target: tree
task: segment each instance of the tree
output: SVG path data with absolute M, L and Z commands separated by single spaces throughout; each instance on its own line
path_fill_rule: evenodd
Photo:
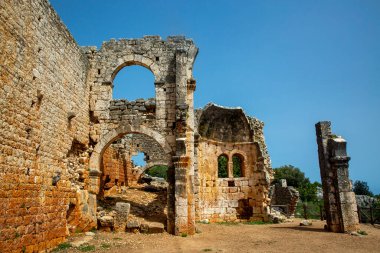
M 364 195 L 373 196 L 373 193 L 369 190 L 369 186 L 368 186 L 367 182 L 359 180 L 357 180 L 354 182 L 353 191 L 354 191 L 356 195 Z
M 319 201 L 318 196 L 318 192 L 322 185 L 318 182 L 311 183 L 309 178 L 305 177 L 305 174 L 298 168 L 291 165 L 285 165 L 274 169 L 275 174 L 274 175 L 274 179 L 272 184 L 280 183 L 280 179 L 287 179 L 287 185 L 295 187 L 299 192 L 301 200 L 305 202 L 315 202 Z
M 318 197 L 318 191 L 321 187 L 321 183 L 317 182 L 312 183 L 308 182 L 299 187 L 298 190 L 300 194 L 300 197 L 303 202 L 307 202 L 311 201 L 312 202 L 316 202 L 319 200 Z
M 157 177 L 166 179 L 167 181 L 167 173 L 168 167 L 163 165 L 156 165 L 145 171 L 145 173 L 153 177 Z
M 298 189 L 300 187 L 307 184 L 308 183 L 310 183 L 310 181 L 300 169 L 291 165 L 287 165 L 276 168 L 274 168 L 274 179 L 272 183 L 275 184 L 280 182 L 280 179 L 286 179 L 289 186 L 292 186 Z

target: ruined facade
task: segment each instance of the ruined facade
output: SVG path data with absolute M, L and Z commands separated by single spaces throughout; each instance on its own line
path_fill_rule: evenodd
M 141 39 L 113 40 L 104 43 L 100 49 L 93 47 L 79 47 L 69 32 L 47 0 L 19 1 L 0 1 L 0 185 L 0 247 L 2 251 L 33 252 L 51 248 L 64 241 L 66 236 L 75 231 L 86 231 L 97 227 L 96 209 L 99 193 L 106 180 L 103 176 L 108 173 L 114 184 L 128 184 L 128 165 L 119 151 L 118 140 L 131 134 L 140 134 L 154 140 L 160 147 L 160 158 L 168 167 L 167 214 L 167 231 L 173 234 L 195 233 L 195 219 L 212 218 L 219 220 L 232 220 L 239 217 L 265 220 L 268 212 L 268 191 L 271 174 L 270 162 L 263 136 L 263 123 L 245 115 L 241 109 L 227 109 L 212 105 L 198 112 L 196 120 L 193 99 L 196 83 L 192 75 L 192 69 L 198 50 L 193 41 L 180 36 L 167 37 L 166 41 L 157 36 L 147 36 Z M 140 65 L 150 70 L 155 78 L 155 98 L 146 100 L 112 100 L 113 79 L 121 68 L 131 65 Z M 224 154 L 231 160 L 236 153 L 242 163 L 242 172 L 234 179 L 230 163 L 227 178 L 218 178 L 215 170 L 219 154 Z
M 342 137 L 332 134 L 331 129 L 331 122 L 323 121 L 324 122 L 319 122 L 315 125 L 316 129 L 319 159 L 321 178 L 323 189 L 324 204 L 328 230 L 334 232 L 346 232 L 359 230 L 359 224 L 355 194 L 352 190 L 352 186 L 349 178 L 348 165 L 350 158 L 347 154 L 346 149 L 346 142 Z
M 237 219 L 248 219 L 267 220 L 269 198 L 268 194 L 271 176 L 270 161 L 267 152 L 262 131 L 264 123 L 254 118 L 248 117 L 241 108 L 226 108 L 209 103 L 204 109 L 196 111 L 198 132 L 195 147 L 196 160 L 195 169 L 196 220 L 208 219 L 212 221 L 233 221 Z M 223 177 L 218 176 L 218 159 L 222 156 L 226 157 L 227 165 L 227 174 Z M 236 156 L 240 163 L 240 173 L 233 172 L 233 161 Z

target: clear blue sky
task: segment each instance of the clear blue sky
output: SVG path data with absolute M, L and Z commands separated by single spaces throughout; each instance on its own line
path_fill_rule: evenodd
M 352 158 L 350 165 L 350 179 L 367 181 L 373 192 L 380 193 L 380 161 L 377 160 L 380 140 L 380 0 L 338 0 L 258 1 L 204 0 L 200 1 L 124 0 L 103 1 L 99 0 L 51 0 L 53 5 L 79 44 L 100 46 L 102 42 L 114 38 L 137 38 L 147 35 L 159 35 L 165 38 L 169 35 L 184 35 L 194 40 L 200 50 L 193 72 L 198 84 L 195 96 L 195 107 L 202 107 L 209 101 L 228 106 L 241 106 L 249 114 L 265 121 L 265 133 L 273 167 L 289 164 L 299 167 L 312 180 L 320 180 L 314 124 L 321 120 L 332 120 L 333 132 L 347 139 L 349 154 Z M 127 87 L 129 83 L 148 83 L 144 89 L 153 93 L 153 76 L 146 70 L 141 71 L 137 67 L 124 70 L 115 81 L 117 86 L 120 81 Z M 143 89 L 141 97 L 145 97 Z

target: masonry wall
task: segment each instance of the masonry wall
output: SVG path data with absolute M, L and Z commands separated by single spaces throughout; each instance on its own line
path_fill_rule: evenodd
M 73 169 L 69 174 L 69 168 L 87 168 L 86 150 L 88 146 L 89 119 L 88 112 L 89 91 L 86 85 L 87 61 L 74 40 L 55 12 L 46 0 L 19 1 L 4 0 L 0 2 L 0 208 L 0 248 L 2 252 L 27 250 L 26 252 L 37 251 L 52 247 L 64 241 L 70 229 L 65 217 L 77 214 L 70 225 L 93 226 L 90 222 L 81 219 L 79 215 L 91 197 L 86 193 L 84 185 L 76 185 L 75 180 L 81 176 Z M 84 157 L 76 164 L 79 159 L 68 159 L 71 152 Z
M 233 221 L 240 219 L 247 219 L 251 218 L 253 209 L 256 201 L 255 180 L 255 166 L 257 155 L 256 147 L 251 143 L 242 144 L 226 143 L 219 143 L 212 141 L 200 141 L 198 151 L 198 185 L 196 192 L 198 197 L 196 200 L 196 220 L 208 219 L 212 222 Z M 229 157 L 228 162 L 232 163 L 232 156 L 237 153 L 243 157 L 243 166 L 242 177 L 234 178 L 230 170 L 228 178 L 218 178 L 218 157 L 223 154 Z M 233 164 L 229 165 L 231 169 Z
M 106 150 L 103 155 L 103 182 L 105 182 L 104 189 L 109 189 L 115 185 L 120 186 L 128 185 L 127 180 L 127 162 L 124 155 L 116 148 L 111 145 Z

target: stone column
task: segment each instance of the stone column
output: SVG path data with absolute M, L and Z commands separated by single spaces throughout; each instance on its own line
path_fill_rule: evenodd
M 321 178 L 323 189 L 324 203 L 327 225 L 327 230 L 334 232 L 342 232 L 355 231 L 359 229 L 359 228 L 355 195 L 352 191 L 348 173 L 348 162 L 351 158 L 347 156 L 346 149 L 346 141 L 342 138 L 331 133 L 331 122 L 325 121 L 316 123 L 316 130 L 320 169 Z
M 194 148 L 194 112 L 191 112 L 192 104 L 192 93 L 190 93 L 188 97 L 187 66 L 187 55 L 185 51 L 181 50 L 177 50 L 176 55 L 176 120 L 175 124 L 176 146 L 176 153 L 173 158 L 173 162 L 175 169 L 174 177 L 175 179 L 175 225 L 174 232 L 176 235 L 185 234 L 194 234 L 195 230 L 195 218 L 194 214 L 195 210 L 194 205 L 194 190 L 193 186 L 194 170 L 193 166 Z

